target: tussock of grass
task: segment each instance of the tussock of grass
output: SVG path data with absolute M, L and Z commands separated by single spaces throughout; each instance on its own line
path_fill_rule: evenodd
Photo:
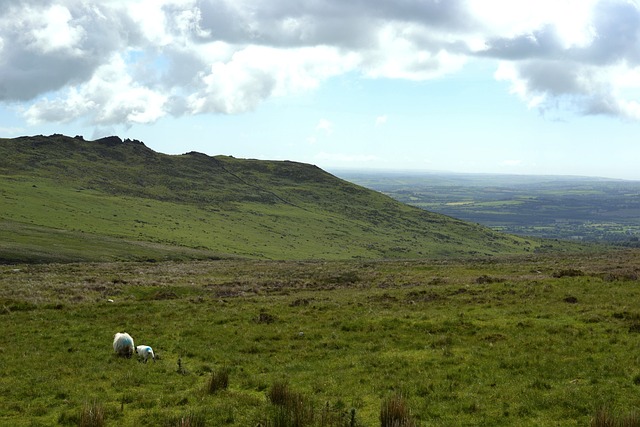
M 382 401 L 380 415 L 380 427 L 416 427 L 417 425 L 411 414 L 406 398 L 400 394 L 395 394 Z
M 275 322 L 276 320 L 276 316 L 269 313 L 263 309 L 264 310 L 261 310 L 257 317 L 256 316 L 255 322 L 259 324 L 270 324 Z
M 607 407 L 601 407 L 596 413 L 591 422 L 591 427 L 640 427 L 640 412 L 634 411 L 621 415 L 615 414 L 612 410 Z
M 207 389 L 206 389 L 209 394 L 214 394 L 222 390 L 226 390 L 229 385 L 229 372 L 227 368 L 223 368 L 212 373 L 209 380 L 207 383 Z
M 355 408 L 348 411 L 341 408 L 332 408 L 328 401 L 319 410 L 314 406 L 314 402 L 302 393 L 293 391 L 287 381 L 277 381 L 270 388 L 267 394 L 267 398 L 271 405 L 271 407 L 266 416 L 265 427 L 309 427 L 313 426 L 324 427 L 360 427 L 356 414 Z
M 207 426 L 206 420 L 203 414 L 196 413 L 190 413 L 187 415 L 178 417 L 173 419 L 166 423 L 166 427 L 203 427 Z
M 94 401 L 93 402 L 85 404 L 81 413 L 78 425 L 81 427 L 101 427 L 106 426 L 104 409 L 101 403 Z
M 269 417 L 266 422 L 266 427 L 304 427 L 312 425 L 314 417 L 313 405 L 309 401 L 303 394 L 293 391 L 290 387 L 287 382 L 276 382 L 271 387 L 267 395 L 269 401 L 272 405 Z
M 303 394 L 293 391 L 287 381 L 277 381 L 270 388 L 267 393 L 267 398 L 271 405 L 271 407 L 266 416 L 265 427 L 304 427 L 308 426 L 331 427 L 361 427 L 356 415 L 356 410 L 354 409 L 347 411 L 342 408 L 332 408 L 328 401 L 319 410 L 315 407 L 313 401 Z

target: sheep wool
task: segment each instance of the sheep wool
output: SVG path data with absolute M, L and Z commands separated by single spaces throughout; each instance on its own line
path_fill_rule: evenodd
M 138 357 L 143 359 L 145 364 L 147 362 L 149 357 L 151 357 L 155 363 L 155 356 L 153 350 L 150 346 L 142 345 L 140 345 L 136 347 L 136 351 L 138 355 Z
M 135 348 L 133 339 L 128 333 L 124 332 L 125 333 L 116 333 L 114 336 L 113 347 L 116 354 L 122 357 L 131 357 L 133 353 Z

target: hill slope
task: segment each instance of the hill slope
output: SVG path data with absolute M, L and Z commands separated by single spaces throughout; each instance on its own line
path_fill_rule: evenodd
M 140 142 L 111 137 L 93 141 L 59 135 L 0 139 L 0 191 L 3 201 L 0 211 L 0 259 L 8 261 L 92 260 L 235 256 L 290 259 L 406 258 L 410 257 L 484 255 L 529 252 L 548 246 L 538 241 L 500 234 L 483 227 L 405 205 L 381 194 L 344 181 L 312 165 L 283 161 L 242 160 L 223 156 L 212 157 L 194 152 L 176 156 L 157 153 Z

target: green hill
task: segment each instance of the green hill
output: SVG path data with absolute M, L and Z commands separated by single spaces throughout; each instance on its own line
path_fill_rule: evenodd
M 167 155 L 155 152 L 140 142 L 111 137 L 93 141 L 59 135 L 0 139 L 0 260 L 7 262 L 78 261 L 244 257 L 275 259 L 366 259 L 488 255 L 531 252 L 550 247 L 545 242 L 501 234 L 486 228 L 403 204 L 381 194 L 339 179 L 315 166 L 287 161 L 246 160 L 223 156 L 213 157 L 194 152 L 181 155 Z

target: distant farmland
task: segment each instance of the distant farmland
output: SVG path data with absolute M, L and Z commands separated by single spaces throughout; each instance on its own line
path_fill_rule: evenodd
M 524 236 L 560 239 L 576 239 L 586 241 L 613 243 L 628 246 L 638 246 L 640 235 L 640 182 L 596 178 L 541 176 L 524 176 L 469 174 L 416 174 L 357 172 L 338 172 L 339 176 L 352 182 L 384 193 L 399 201 L 431 211 L 488 226 L 496 230 Z

